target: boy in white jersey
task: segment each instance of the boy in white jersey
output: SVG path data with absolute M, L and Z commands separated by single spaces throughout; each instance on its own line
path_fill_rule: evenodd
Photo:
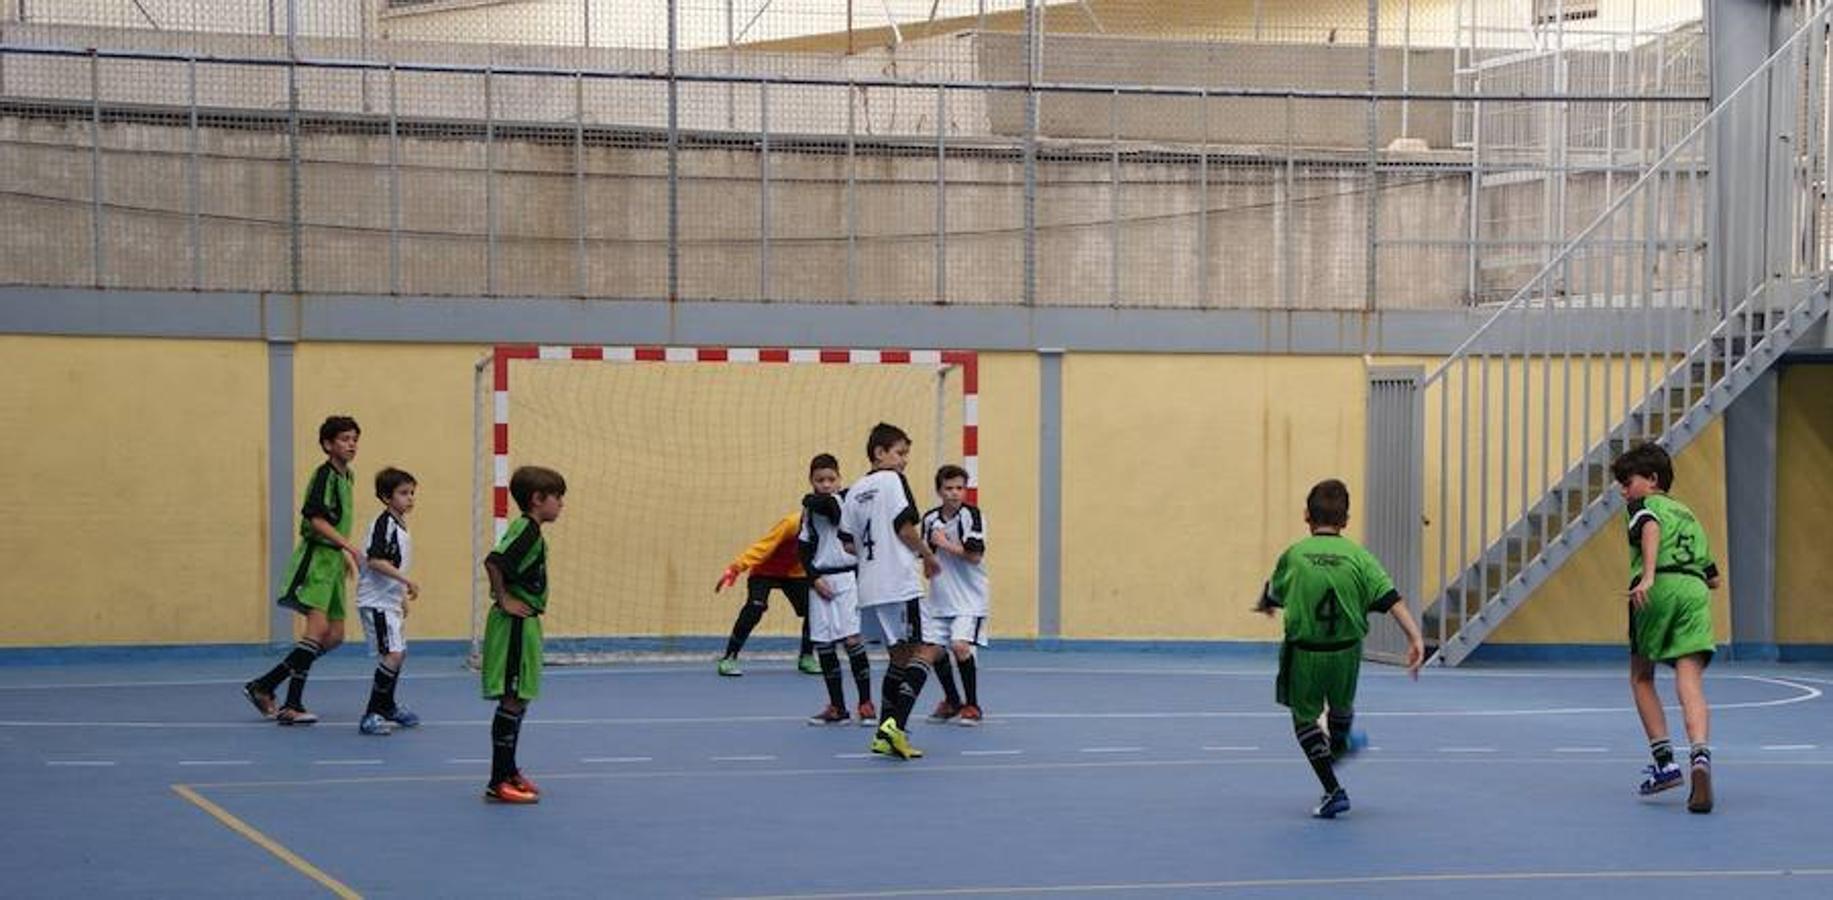
M 934 484 L 943 504 L 923 514 L 921 531 L 941 562 L 941 571 L 930 580 L 930 591 L 922 605 L 924 643 L 949 647 L 960 672 L 965 701 L 955 687 L 949 654 L 943 653 L 935 671 L 946 695 L 929 717 L 932 722 L 955 721 L 962 726 L 975 726 L 981 723 L 982 713 L 978 701 L 975 647 L 987 645 L 986 621 L 989 603 L 988 578 L 983 562 L 985 550 L 985 523 L 979 508 L 966 502 L 969 475 L 964 468 L 949 463 L 937 471 Z
M 417 482 L 410 473 L 390 466 L 375 475 L 375 492 L 385 506 L 369 528 L 366 544 L 367 565 L 362 569 L 357 586 L 357 610 L 368 642 L 375 648 L 379 658 L 366 711 L 358 727 L 364 735 L 390 735 L 394 726 L 413 727 L 419 723 L 418 716 L 395 701 L 395 689 L 406 652 L 406 641 L 402 625 L 408 613 L 408 604 L 418 597 L 419 587 L 407 575 L 412 559 L 411 540 L 404 521 L 414 508 Z
M 857 713 L 860 724 L 869 727 L 876 725 L 877 712 L 871 700 L 870 665 L 861 636 L 856 586 L 856 559 L 840 542 L 841 501 L 847 496 L 841 485 L 839 463 L 833 455 L 822 452 L 810 461 L 809 481 L 813 491 L 804 497 L 798 540 L 799 555 L 816 597 L 810 599 L 806 620 L 828 694 L 828 706 L 807 721 L 812 725 L 843 725 L 849 722 L 836 644 L 845 646 L 858 695 Z
M 911 443 L 908 435 L 898 427 L 881 422 L 870 431 L 866 451 L 873 470 L 850 487 L 842 511 L 839 533 L 844 546 L 857 557 L 857 583 L 861 616 L 875 619 L 889 646 L 890 661 L 880 690 L 885 709 L 870 747 L 872 752 L 908 760 L 922 756 L 921 751 L 911 746 L 905 733 L 912 709 L 942 649 L 922 642 L 919 603 L 924 593 L 922 576 L 934 576 L 939 570 L 939 562 L 919 531 L 920 515 L 904 474 Z M 915 565 L 920 557 L 922 564 L 921 577 Z

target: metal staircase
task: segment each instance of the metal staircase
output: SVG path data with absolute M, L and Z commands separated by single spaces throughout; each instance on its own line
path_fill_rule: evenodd
M 1609 527 L 1621 501 L 1607 470 L 1616 453 L 1649 439 L 1678 454 L 1824 316 L 1829 304 L 1828 189 L 1833 163 L 1829 158 L 1829 9 L 1821 5 L 1781 48 L 1620 195 L 1603 198 L 1601 214 L 1414 389 L 1425 473 L 1422 536 L 1425 629 L 1433 665 L 1459 665 L 1598 531 Z

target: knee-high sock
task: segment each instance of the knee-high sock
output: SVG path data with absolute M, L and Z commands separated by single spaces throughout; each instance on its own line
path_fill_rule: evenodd
M 811 638 L 810 623 L 808 616 L 803 616 L 800 632 L 799 657 L 805 657 L 814 654 L 814 643 Z
M 301 639 L 282 661 L 253 682 L 268 694 L 274 692 L 281 683 L 286 680 L 297 665 L 303 665 L 309 668 L 310 664 L 319 654 L 319 645 L 311 639 Z
M 496 709 L 492 724 L 492 768 L 490 784 L 494 785 L 503 782 L 517 772 L 516 752 L 524 711 L 513 711 L 500 705 Z
M 977 684 L 977 657 L 971 653 L 966 658 L 957 661 L 960 672 L 965 699 L 967 705 L 978 707 Z
M 1332 708 L 1327 712 L 1327 717 L 1330 745 L 1333 756 L 1341 756 L 1348 751 L 1350 735 L 1353 725 L 1354 714 L 1353 709 L 1339 710 Z
M 289 654 L 284 663 L 288 670 L 289 681 L 284 706 L 296 709 L 302 709 L 303 691 L 313 663 L 323 652 L 318 642 L 310 639 L 301 639 Z
M 918 698 L 932 671 L 929 663 L 920 657 L 912 660 L 904 669 L 901 680 L 897 686 L 896 700 L 887 699 L 888 703 L 895 702 L 897 711 L 896 719 L 900 726 L 908 730 Z
M 949 653 L 945 651 L 933 666 L 934 673 L 944 693 L 946 701 L 953 706 L 959 707 L 961 703 L 961 698 L 956 686 Z
M 816 651 L 827 690 L 830 704 L 845 709 L 845 699 L 843 689 L 843 681 L 838 656 L 833 643 L 824 643 L 816 646 Z
M 894 659 L 889 661 L 880 688 L 880 694 L 884 707 L 880 710 L 881 718 L 894 718 L 900 726 L 907 724 L 905 720 L 896 716 L 895 711 L 900 688 L 904 678 L 906 667 L 898 665 Z
M 1341 787 L 1334 774 L 1329 739 L 1315 722 L 1295 723 L 1295 731 L 1299 744 L 1304 751 L 1326 793 L 1333 793 Z
M 398 679 L 399 671 L 388 666 L 386 662 L 378 662 L 372 681 L 372 689 L 365 715 L 374 714 L 388 716 L 395 712 L 394 692 Z
M 846 647 L 850 669 L 854 679 L 860 703 L 870 702 L 872 696 L 871 687 L 871 664 L 863 643 Z
M 729 658 L 736 658 L 754 628 L 761 620 L 767 608 L 766 604 L 747 601 L 741 608 L 733 626 L 724 655 Z

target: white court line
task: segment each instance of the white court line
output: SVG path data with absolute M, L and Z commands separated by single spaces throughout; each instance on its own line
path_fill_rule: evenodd
M 1452 754 L 1473 754 L 1496 753 L 1499 749 L 1492 747 L 1440 747 L 1437 752 Z
M 763 761 L 773 761 L 779 758 L 773 755 L 734 755 L 732 756 L 720 756 L 710 757 L 711 761 L 718 762 L 740 762 Z
M 648 762 L 653 761 L 653 757 L 643 756 L 631 756 L 629 757 L 589 757 L 581 758 L 579 762 L 591 764 L 608 764 L 625 763 Z
M 1123 753 L 1142 752 L 1147 748 L 1135 746 L 1126 746 L 1124 747 L 1098 747 L 1080 748 L 1079 752 L 1086 753 Z
M 867 753 L 840 753 L 833 756 L 837 759 L 864 759 L 868 758 L 873 754 Z
M 251 760 L 182 760 L 177 763 L 181 766 L 247 766 L 253 764 Z
M 1020 750 L 997 750 L 965 750 L 961 751 L 961 756 L 1012 756 L 1021 755 L 1026 751 Z
M 471 765 L 490 764 L 492 760 L 485 758 L 453 758 L 445 760 L 446 764 L 455 765 Z
M 1818 746 L 1813 744 L 1788 744 L 1786 745 L 1764 745 L 1760 748 L 1765 751 L 1796 751 L 1813 750 L 1818 749 Z
M 380 759 L 330 759 L 328 760 L 313 760 L 311 764 L 319 766 L 381 766 L 384 761 Z
M 1605 747 L 1556 747 L 1553 752 L 1558 753 L 1604 753 L 1609 752 L 1609 748 Z
M 882 898 L 935 896 L 1192 891 L 1252 888 L 1295 888 L 1389 884 L 1468 883 L 1526 881 L 1624 881 L 1640 879 L 1665 880 L 1833 877 L 1833 868 L 1800 868 L 1773 869 L 1669 870 L 1624 871 L 1620 870 L 1576 871 L 1429 873 L 1321 878 L 1277 878 L 1190 882 L 1144 882 L 1070 885 L 988 886 L 906 889 L 836 893 L 808 893 L 731 897 L 726 900 L 842 900 L 846 898 Z
M 1076 713 L 1001 713 L 999 720 L 1192 720 L 1290 718 L 1287 711 L 1228 711 Z M 1477 718 L 1604 714 L 1619 715 L 1635 711 L 1633 706 L 1447 710 L 1358 711 L 1358 718 Z M 806 722 L 800 716 L 710 716 L 706 717 L 613 717 L 527 720 L 531 724 L 550 726 L 596 726 L 689 725 Z M 0 727 L 166 729 L 230 729 L 272 727 L 268 722 L 161 722 L 0 720 Z M 1802 693 L 1770 700 L 1714 704 L 1715 711 L 1772 708 L 1791 705 L 1822 698 L 1822 690 L 1783 679 L 1749 675 L 1733 675 L 1725 677 L 1756 681 L 1791 688 Z M 424 721 L 422 727 L 479 727 L 488 724 L 488 719 Z
M 112 767 L 117 765 L 116 761 L 98 760 L 48 760 L 45 765 L 55 767 Z
M 1201 749 L 1214 752 L 1252 752 L 1261 750 L 1258 746 L 1203 746 Z
M 1210 757 L 1190 759 L 1122 759 L 1046 762 L 928 762 L 899 768 L 914 778 L 922 774 L 973 772 L 997 773 L 1099 769 L 1178 769 L 1275 766 L 1289 768 L 1293 761 L 1287 757 Z M 877 766 L 837 767 L 829 765 L 819 768 L 782 768 L 736 767 L 697 769 L 626 768 L 543 774 L 542 781 L 695 779 L 816 778 L 873 776 L 885 771 Z M 456 774 L 421 774 L 201 782 L 188 785 L 201 790 L 239 789 L 312 788 L 328 785 L 428 783 L 455 783 L 467 781 L 473 776 Z M 1495 767 L 1495 758 L 1475 756 L 1411 755 L 1359 760 L 1357 765 L 1381 766 L 1464 765 Z M 1508 760 L 1517 766 L 1556 766 L 1564 768 L 1585 764 L 1616 766 L 1647 759 L 1644 754 L 1635 756 L 1560 758 L 1544 757 L 1519 757 Z M 1823 769 L 1833 767 L 1833 758 L 1789 756 L 1742 759 L 1738 766 Z

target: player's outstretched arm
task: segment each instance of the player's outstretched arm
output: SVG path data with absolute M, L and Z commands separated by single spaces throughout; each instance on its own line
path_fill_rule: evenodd
M 1391 606 L 1389 611 L 1408 639 L 1406 666 L 1412 678 L 1417 679 L 1424 660 L 1424 648 L 1422 635 L 1404 599 Z

